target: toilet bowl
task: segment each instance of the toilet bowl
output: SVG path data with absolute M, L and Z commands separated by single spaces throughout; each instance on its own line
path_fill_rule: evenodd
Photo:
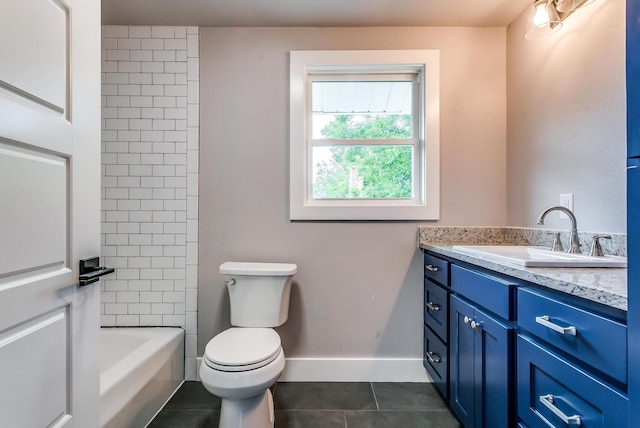
M 220 397 L 234 399 L 241 399 L 256 395 L 273 385 L 284 369 L 284 353 L 280 345 L 280 338 L 274 330 L 267 328 L 231 328 L 224 331 L 215 337 L 207 344 L 200 373 L 201 378 L 206 389 L 213 394 Z
M 207 390 L 222 399 L 219 428 L 273 428 L 275 419 L 273 400 L 270 389 L 284 370 L 285 358 L 279 335 L 271 328 L 282 324 L 287 320 L 291 277 L 298 270 L 294 264 L 232 263 L 221 264 L 220 271 L 224 275 L 231 302 L 231 322 L 233 326 L 212 338 L 206 346 L 199 372 L 202 383 Z

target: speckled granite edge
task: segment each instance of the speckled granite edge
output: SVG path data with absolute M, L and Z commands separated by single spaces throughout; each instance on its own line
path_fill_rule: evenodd
M 549 233 L 560 232 L 561 240 L 565 248 L 569 247 L 570 232 L 565 230 L 539 229 L 507 227 L 473 227 L 421 226 L 419 230 L 420 243 L 431 244 L 443 243 L 448 244 L 483 245 L 518 245 L 551 246 L 554 237 Z M 608 234 L 613 239 L 600 239 L 601 244 L 604 254 L 627 257 L 627 234 Z M 588 253 L 591 245 L 593 236 L 597 232 L 578 232 L 582 252 Z
M 467 255 L 456 252 L 450 246 L 454 244 L 481 245 L 547 245 L 546 241 L 540 244 L 539 238 L 547 239 L 546 230 L 538 229 L 451 227 L 419 227 L 420 247 L 436 253 L 549 288 L 625 311 L 627 310 L 627 270 L 623 268 L 529 268 L 497 263 L 477 257 Z M 626 255 L 626 236 L 618 235 L 616 242 L 623 242 Z M 613 251 L 604 249 L 610 255 Z

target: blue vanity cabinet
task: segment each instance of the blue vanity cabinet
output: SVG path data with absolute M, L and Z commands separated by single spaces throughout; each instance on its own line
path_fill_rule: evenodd
M 512 284 L 476 271 L 458 266 L 452 264 L 451 271 L 451 289 L 459 291 L 450 297 L 450 406 L 465 428 L 508 428 L 513 426 L 513 335 L 513 326 L 491 309 L 504 310 L 503 304 L 499 300 L 504 297 L 507 302 L 511 302 Z M 484 308 L 475 301 L 467 300 L 464 292 L 484 294 L 482 300 L 491 308 Z M 506 315 L 512 311 L 507 308 Z
M 424 257 L 424 302 L 423 306 L 424 318 L 423 365 L 433 380 L 435 385 L 440 391 L 444 398 L 448 398 L 449 371 L 448 364 L 449 355 L 448 346 L 448 329 L 449 294 L 448 290 L 449 282 L 449 262 L 425 252 Z
M 626 368 L 633 363 L 628 356 L 632 345 L 627 339 L 628 333 L 626 312 L 518 279 L 455 259 L 425 252 L 425 274 L 424 279 L 425 301 L 424 320 L 425 366 L 438 387 L 448 398 L 450 406 L 465 428 L 537 428 L 579 426 L 590 427 L 630 427 L 634 409 L 630 410 L 627 390 L 632 391 L 633 373 Z M 441 318 L 446 312 L 448 320 Z

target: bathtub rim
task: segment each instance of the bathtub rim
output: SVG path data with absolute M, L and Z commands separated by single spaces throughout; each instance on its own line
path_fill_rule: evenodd
M 171 355 L 174 351 L 178 350 L 184 363 L 184 344 L 185 330 L 179 327 L 102 327 L 101 331 L 117 332 L 118 335 L 142 336 L 149 337 L 147 341 L 106 370 L 100 373 L 100 425 L 105 426 L 118 415 L 121 410 L 125 408 L 162 367 L 167 362 L 167 358 L 145 358 L 150 354 L 155 356 L 162 354 Z M 135 375 L 136 379 L 145 379 L 140 382 L 122 382 Z M 182 371 L 180 383 L 184 380 L 184 369 Z

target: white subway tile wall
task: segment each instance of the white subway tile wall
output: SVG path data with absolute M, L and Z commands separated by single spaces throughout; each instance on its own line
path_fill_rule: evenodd
M 102 26 L 102 263 L 117 269 L 115 274 L 102 281 L 102 326 L 180 326 L 186 329 L 185 376 L 187 380 L 196 380 L 198 221 L 199 36 L 197 27 L 143 26 Z

